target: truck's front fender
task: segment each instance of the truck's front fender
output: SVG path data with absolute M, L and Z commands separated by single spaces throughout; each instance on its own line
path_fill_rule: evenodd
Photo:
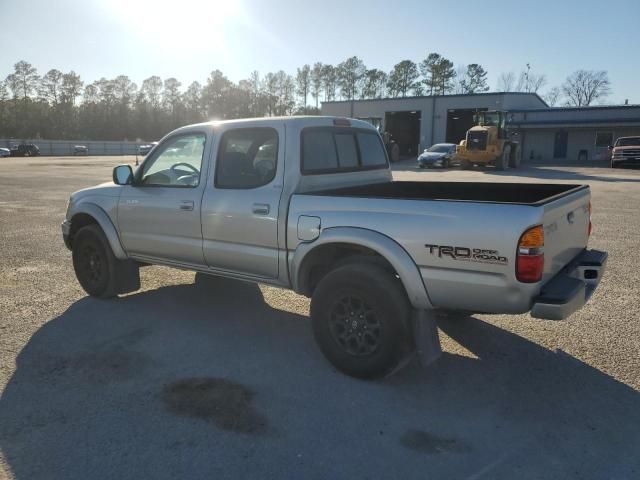
M 99 206 L 93 203 L 84 201 L 77 204 L 72 204 L 67 214 L 67 221 L 73 225 L 73 219 L 83 214 L 91 216 L 102 229 L 107 239 L 116 258 L 123 260 L 129 258 L 122 246 L 116 229 L 107 213 Z
M 409 301 L 417 309 L 429 309 L 433 308 L 418 268 L 407 252 L 396 242 L 387 236 L 372 230 L 354 227 L 332 227 L 323 230 L 318 238 L 312 242 L 300 243 L 289 258 L 289 264 L 292 287 L 298 294 L 306 290 L 305 280 L 301 274 L 305 260 L 316 248 L 331 244 L 351 244 L 355 246 L 365 247 L 376 252 L 390 263 L 398 275 L 406 291 Z

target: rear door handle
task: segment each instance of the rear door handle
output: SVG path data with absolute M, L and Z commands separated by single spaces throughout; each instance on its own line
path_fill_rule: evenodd
M 270 205 L 266 204 L 256 203 L 254 203 L 252 209 L 253 213 L 259 215 L 268 215 L 270 211 Z
M 180 202 L 180 207 L 179 205 L 180 210 L 191 211 L 194 209 L 194 202 L 192 201 L 184 200 Z

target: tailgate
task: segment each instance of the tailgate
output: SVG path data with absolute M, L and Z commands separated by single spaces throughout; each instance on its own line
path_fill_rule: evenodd
M 590 197 L 590 189 L 586 187 L 545 204 L 544 208 L 543 225 L 545 237 L 544 242 L 544 267 L 543 282 L 547 281 L 569 263 L 586 248 L 589 234 L 590 213 L 589 209 Z

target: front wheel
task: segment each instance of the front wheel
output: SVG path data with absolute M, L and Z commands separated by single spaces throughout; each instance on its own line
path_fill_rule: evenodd
M 520 146 L 516 144 L 512 147 L 511 154 L 509 164 L 510 167 L 515 169 L 519 168 L 521 161 L 521 149 L 518 147 Z
M 311 305 L 311 313 L 314 336 L 325 357 L 341 372 L 354 377 L 368 379 L 381 377 L 394 370 L 402 360 L 410 341 L 409 326 L 410 308 L 402 285 L 396 277 L 378 265 L 353 263 L 342 266 L 329 273 L 320 281 L 313 294 Z
M 510 156 L 511 150 L 510 146 L 505 146 L 503 149 L 502 155 L 500 156 L 496 162 L 496 168 L 499 170 L 503 171 L 507 169 L 509 165 Z
M 118 292 L 117 288 L 116 259 L 106 238 L 99 226 L 95 225 L 89 225 L 80 229 L 74 236 L 72 256 L 74 269 L 78 280 L 85 292 L 92 296 L 103 298 L 114 297 Z
M 472 165 L 470 161 L 466 160 L 461 160 L 460 164 L 462 170 L 470 170 L 472 167 Z

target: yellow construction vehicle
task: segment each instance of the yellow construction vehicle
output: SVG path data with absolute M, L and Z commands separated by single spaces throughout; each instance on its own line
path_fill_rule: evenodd
M 468 169 L 475 165 L 493 165 L 499 170 L 504 170 L 508 168 L 519 168 L 521 156 L 521 149 L 519 143 L 513 139 L 505 127 L 506 117 L 506 112 L 498 111 L 485 111 L 476 113 L 474 120 L 476 125 L 467 131 L 465 139 L 460 142 L 456 149 L 456 159 L 460 162 L 462 169 Z

